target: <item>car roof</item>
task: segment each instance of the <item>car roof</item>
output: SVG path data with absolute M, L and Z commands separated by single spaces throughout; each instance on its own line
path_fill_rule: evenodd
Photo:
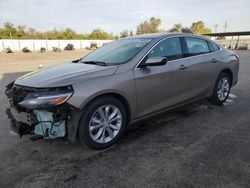
M 164 37 L 177 36 L 183 35 L 184 36 L 194 36 L 194 35 L 187 33 L 170 33 L 164 32 L 166 33 L 156 33 L 148 34 L 136 35 L 127 37 L 127 38 L 142 39 L 142 38 L 145 39 L 155 39 Z

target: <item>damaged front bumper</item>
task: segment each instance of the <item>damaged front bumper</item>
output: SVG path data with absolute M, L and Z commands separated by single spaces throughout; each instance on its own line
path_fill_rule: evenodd
M 81 116 L 81 111 L 78 109 L 66 103 L 61 104 L 53 107 L 32 109 L 23 107 L 19 105 L 22 101 L 26 99 L 29 93 L 32 92 L 37 93 L 36 89 L 28 88 L 19 86 L 17 92 L 17 89 L 13 89 L 14 84 L 7 86 L 6 93 L 9 100 L 10 106 L 6 111 L 6 113 L 10 120 L 10 131 L 21 136 L 29 134 L 34 135 L 36 139 L 42 138 L 52 140 L 58 138 L 67 138 L 71 142 L 75 142 L 77 128 L 79 120 Z M 33 136 L 31 140 L 36 140 Z

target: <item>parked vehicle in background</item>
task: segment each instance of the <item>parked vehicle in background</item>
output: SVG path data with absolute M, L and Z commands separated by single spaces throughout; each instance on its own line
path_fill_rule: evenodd
M 5 53 L 14 53 L 11 49 L 10 47 L 6 48 L 4 50 Z
M 155 34 L 134 36 L 112 42 L 102 47 L 82 58 L 69 63 L 42 69 L 23 76 L 8 85 L 5 91 L 11 105 L 6 111 L 11 121 L 12 130 L 18 132 L 21 136 L 25 134 L 34 134 L 33 140 L 40 138 L 49 139 L 66 138 L 73 143 L 78 136 L 83 144 L 95 149 L 104 149 L 115 143 L 122 135 L 127 125 L 132 124 L 156 114 L 202 99 L 206 98 L 214 104 L 221 105 L 225 102 L 230 92 L 231 87 L 237 83 L 239 66 L 239 60 L 237 55 L 211 40 L 189 34 L 163 34 Z
M 61 49 L 57 47 L 52 47 L 52 51 L 55 52 L 61 52 Z
M 23 49 L 22 47 L 22 52 L 27 53 L 31 53 L 31 51 L 28 47 L 24 47 Z
M 41 54 L 42 52 L 43 54 L 46 50 L 46 48 L 42 47 L 40 49 Z
M 67 44 L 67 46 L 63 49 L 66 51 L 70 51 L 75 50 L 74 45 L 72 44 Z

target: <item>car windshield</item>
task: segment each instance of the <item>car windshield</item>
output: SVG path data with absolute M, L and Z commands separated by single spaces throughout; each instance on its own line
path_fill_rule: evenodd
M 123 40 L 119 40 L 111 42 L 104 46 L 96 50 L 80 60 L 82 61 L 80 62 L 85 63 L 100 64 L 101 63 L 105 65 L 115 65 L 124 63 L 130 60 L 147 44 L 152 40 L 150 39 L 121 39 Z

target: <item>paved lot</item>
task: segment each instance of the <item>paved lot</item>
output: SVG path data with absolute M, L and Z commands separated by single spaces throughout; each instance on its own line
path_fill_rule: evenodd
M 221 107 L 213 106 L 204 101 L 181 108 L 175 112 L 167 113 L 129 129 L 117 145 L 104 151 L 94 151 L 80 145 L 60 141 L 50 144 L 42 140 L 31 142 L 28 135 L 21 139 L 9 135 L 8 128 L 9 122 L 4 112 L 7 106 L 7 100 L 3 94 L 5 85 L 25 72 L 36 69 L 39 63 L 47 65 L 80 57 L 87 51 L 76 51 L 71 53 L 70 52 L 38 54 L 0 54 L 0 159 L 0 187 L 200 187 L 250 187 L 250 57 L 250 51 L 244 51 L 238 52 L 241 60 L 239 83 L 233 90 L 225 106 Z

